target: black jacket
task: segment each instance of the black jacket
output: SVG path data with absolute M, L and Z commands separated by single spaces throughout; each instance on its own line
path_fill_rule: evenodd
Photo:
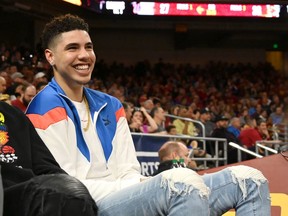
M 29 119 L 19 110 L 4 102 L 0 102 L 0 159 L 1 171 L 4 189 L 15 184 L 25 181 L 36 175 L 59 173 L 66 173 L 60 167 L 50 152 L 37 133 Z

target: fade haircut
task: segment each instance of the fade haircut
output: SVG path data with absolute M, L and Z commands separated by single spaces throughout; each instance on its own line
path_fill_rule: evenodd
M 172 152 L 176 152 L 178 155 L 180 148 L 179 143 L 174 141 L 169 141 L 165 143 L 160 147 L 160 148 L 158 152 L 158 157 L 159 155 L 160 162 L 163 162 L 165 157 L 166 157 L 172 153 Z
M 69 14 L 64 14 L 66 15 L 61 15 L 57 17 L 54 17 L 50 22 L 46 24 L 42 33 L 42 38 L 41 36 L 42 41 L 42 45 L 43 49 L 46 49 L 51 47 L 54 40 L 57 37 L 62 33 L 63 33 L 75 30 L 83 30 L 87 32 L 89 32 L 89 27 L 87 23 L 81 18 L 75 15 Z

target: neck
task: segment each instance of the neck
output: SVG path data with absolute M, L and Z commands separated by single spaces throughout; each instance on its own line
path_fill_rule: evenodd
M 68 98 L 74 101 L 81 102 L 83 99 L 83 93 L 84 85 L 77 83 L 78 84 L 72 82 L 69 84 L 61 77 L 57 76 L 57 74 L 55 74 L 54 77 L 57 82 L 61 87 L 65 93 Z
M 159 119 L 154 119 L 154 121 L 155 121 L 157 125 L 161 125 L 162 121 Z
M 68 88 L 64 89 L 63 87 L 63 89 L 68 98 L 74 101 L 81 102 L 83 99 L 83 86 L 79 88 Z

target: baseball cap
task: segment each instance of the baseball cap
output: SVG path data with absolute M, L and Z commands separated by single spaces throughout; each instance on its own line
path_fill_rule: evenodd
M 224 120 L 228 121 L 230 119 L 228 118 L 224 115 L 219 115 L 215 117 L 215 122 L 221 121 Z
M 204 108 L 200 110 L 200 114 L 210 113 L 210 111 L 208 107 L 207 107 L 205 108 Z
M 43 77 L 47 75 L 43 72 L 39 72 L 35 74 L 34 79 L 42 78 Z

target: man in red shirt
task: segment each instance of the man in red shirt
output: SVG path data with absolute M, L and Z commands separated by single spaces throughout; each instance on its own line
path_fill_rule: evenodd
M 24 112 L 25 112 L 28 105 L 33 98 L 36 94 L 36 89 L 34 85 L 23 85 L 22 92 L 20 97 L 12 101 L 11 100 L 11 105 L 15 107 L 16 107 Z
M 261 118 L 257 118 L 256 121 L 256 126 L 255 128 L 251 128 L 245 129 L 240 132 L 239 139 L 243 146 L 250 150 L 255 152 L 255 147 L 256 141 L 267 140 L 271 139 L 270 138 L 269 133 L 267 127 L 266 119 Z M 250 156 L 247 156 L 247 159 L 253 159 L 248 157 Z

